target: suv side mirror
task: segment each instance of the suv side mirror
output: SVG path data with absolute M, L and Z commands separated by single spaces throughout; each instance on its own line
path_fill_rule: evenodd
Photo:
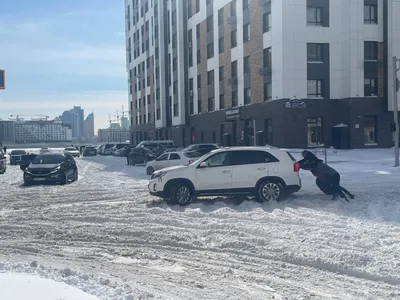
M 207 168 L 208 167 L 207 162 L 202 162 L 201 164 L 200 162 L 199 168 Z

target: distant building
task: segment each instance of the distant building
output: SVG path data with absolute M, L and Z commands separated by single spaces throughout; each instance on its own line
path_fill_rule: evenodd
M 62 123 L 66 125 L 70 125 L 70 126 L 72 130 L 72 137 L 75 139 L 79 139 L 83 137 L 84 137 L 84 121 L 85 123 L 84 116 L 84 110 L 79 106 L 75 106 L 70 110 L 64 111 L 61 117 L 62 121 Z
M 92 113 L 88 115 L 84 122 L 84 137 L 89 138 L 94 137 L 95 133 L 94 128 L 94 114 Z
M 63 124 L 61 119 L 57 119 L 52 121 L 30 121 L 14 122 L 14 139 L 15 143 L 29 143 L 52 142 L 66 142 L 72 141 L 72 130 L 69 124 Z
M 120 124 L 114 123 L 110 124 L 110 128 L 104 129 L 99 129 L 98 132 L 98 142 L 104 143 L 106 142 L 123 143 L 129 141 L 130 137 L 130 129 L 128 128 L 121 128 Z
M 72 125 L 72 121 L 73 121 L 72 117 L 73 113 L 72 114 L 71 110 L 66 110 L 68 111 L 64 111 L 61 117 L 62 119 L 62 123 L 68 125 Z
M 14 142 L 14 122 L 12 121 L 0 121 L 0 144 L 1 142 L 5 143 L 9 142 L 10 143 Z
M 122 117 L 121 118 L 121 127 L 127 129 L 131 128 L 130 127 L 130 122 L 128 118 L 129 117 L 124 117 L 126 116 Z

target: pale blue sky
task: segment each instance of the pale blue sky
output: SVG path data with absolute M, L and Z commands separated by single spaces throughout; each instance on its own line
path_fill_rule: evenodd
M 85 110 L 85 116 L 94 109 L 96 128 L 106 127 L 109 113 L 115 115 L 117 110 L 128 109 L 128 100 L 125 49 L 124 0 L 70 0 L 66 1 L 46 0 L 20 0 L 12 1 L 0 0 L 0 69 L 6 69 L 6 91 L 0 90 L 0 118 L 8 119 L 11 114 L 15 115 L 44 114 L 54 117 L 75 105 L 81 105 Z

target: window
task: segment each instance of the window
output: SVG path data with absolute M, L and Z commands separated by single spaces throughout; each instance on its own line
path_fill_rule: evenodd
M 364 41 L 364 60 L 368 61 L 369 60 L 378 60 L 378 43 L 373 41 Z
M 322 62 L 323 60 L 323 53 L 322 55 L 323 49 L 322 51 L 323 47 L 322 44 L 310 43 L 308 43 L 307 46 L 307 61 L 310 62 Z
M 243 0 L 243 10 L 248 9 L 250 6 L 250 0 Z
M 318 79 L 314 80 L 307 80 L 307 96 L 310 97 L 323 97 L 323 92 L 322 94 L 323 86 L 323 81 Z
M 323 118 L 321 117 L 317 117 L 315 118 L 308 118 L 307 121 L 307 137 L 308 145 L 309 147 L 313 147 L 318 146 L 323 144 Z
M 218 43 L 219 53 L 223 53 L 224 51 L 224 37 L 220 37 L 222 38 L 219 38 Z
M 172 38 L 172 47 L 175 48 L 177 47 L 177 34 L 174 34 Z
M 147 33 L 149 30 L 149 21 L 146 21 L 145 25 L 145 29 Z
M 189 48 L 188 51 L 188 59 L 189 67 L 193 67 L 193 48 Z
M 207 76 L 207 85 L 210 86 L 214 84 L 214 70 L 210 70 L 212 71 L 208 71 Z
M 147 104 L 150 105 L 151 103 L 151 95 L 148 95 L 147 98 Z
M 200 37 L 200 24 L 197 24 L 196 27 L 196 38 L 199 39 Z
M 192 17 L 192 1 L 187 1 L 187 11 L 188 19 Z
M 208 97 L 208 111 L 211 112 L 215 110 L 215 102 L 214 97 L 210 97 L 209 99 Z
M 172 25 L 176 25 L 177 18 L 176 14 L 176 10 L 175 9 L 172 13 Z
M 243 61 L 244 65 L 243 67 L 244 71 L 244 74 L 250 74 L 250 56 L 245 56 L 247 57 L 244 57 Z
M 147 13 L 149 8 L 148 3 L 147 1 L 145 4 L 145 12 Z
M 177 58 L 174 58 L 173 61 L 173 70 L 174 72 L 177 68 Z
M 181 159 L 179 155 L 175 153 L 171 153 L 169 159 L 170 160 L 180 160 Z
M 231 153 L 229 152 L 221 152 L 223 153 L 218 153 L 213 155 L 207 159 L 205 161 L 207 165 L 207 167 L 214 167 L 229 166 L 230 164 L 230 159 Z
M 224 24 L 224 9 L 222 6 L 222 8 L 218 10 L 218 25 L 220 26 Z
M 364 78 L 364 96 L 376 96 L 378 95 L 377 86 L 377 78 Z
M 178 105 L 176 102 L 174 105 L 174 117 L 175 117 L 179 116 L 179 112 Z
M 264 144 L 270 145 L 274 145 L 272 144 L 273 142 L 272 119 L 265 119 L 264 122 L 264 131 L 265 139 Z
M 155 160 L 159 161 L 164 161 L 168 160 L 169 153 L 165 153 L 167 154 L 164 154 L 160 156 Z
M 173 84 L 173 93 L 174 95 L 177 94 L 178 90 L 177 92 L 178 88 L 178 81 L 174 81 Z
M 201 96 L 200 92 L 199 91 L 198 100 L 198 104 L 197 102 L 198 106 L 198 114 L 202 113 L 202 109 Z
M 219 109 L 224 109 L 225 107 L 225 101 L 224 94 L 220 94 L 222 95 L 219 95 Z
M 148 115 L 147 120 L 149 124 L 151 121 L 151 113 L 148 113 Z
M 238 92 L 234 91 L 236 92 L 232 92 L 232 107 L 237 107 L 238 105 Z
M 147 76 L 147 87 L 151 86 L 150 85 L 150 76 Z
M 244 105 L 250 104 L 251 102 L 251 89 L 249 88 L 245 88 L 244 91 Z
M 231 48 L 235 48 L 237 45 L 237 30 L 235 30 L 231 32 Z
M 271 68 L 272 66 L 272 49 L 271 47 L 263 50 L 263 67 L 266 68 Z
M 240 165 L 259 164 L 263 164 L 273 162 L 279 162 L 279 160 L 274 156 L 267 152 L 263 151 L 236 151 L 232 153 L 232 165 Z
M 154 35 L 157 40 L 158 37 L 158 26 L 157 24 L 154 28 Z
M 201 60 L 201 54 L 200 49 L 201 48 L 197 49 L 197 64 L 200 64 Z
M 157 108 L 156 113 L 156 119 L 159 120 L 161 119 L 161 113 L 160 108 Z
M 209 15 L 211 16 L 207 17 L 206 24 L 206 28 L 207 32 L 209 32 L 213 31 L 213 15 Z
M 209 59 L 213 57 L 214 57 L 214 44 L 213 42 L 207 45 L 207 58 Z
M 219 80 L 220 82 L 224 81 L 224 66 L 220 66 L 219 69 Z
M 377 139 L 376 135 L 377 131 L 377 117 L 375 116 L 364 116 L 364 144 L 367 145 L 373 145 L 377 144 Z
M 271 14 L 269 11 L 268 13 L 264 13 L 263 16 L 263 31 L 264 33 L 270 31 L 271 29 Z
M 307 7 L 307 25 L 310 26 L 323 26 L 322 21 L 322 7 Z
M 231 61 L 231 77 L 237 77 L 237 61 L 233 61 L 232 63 Z
M 156 71 L 156 79 L 159 79 L 160 71 L 159 73 L 159 69 L 157 66 Z
M 250 24 L 247 24 L 243 26 L 243 42 L 246 42 L 250 40 Z
M 236 16 L 237 14 L 236 6 L 237 6 L 236 0 L 232 0 L 230 4 L 230 15 L 232 16 Z
M 200 89 L 201 89 L 201 75 L 198 75 L 197 78 L 197 88 Z
M 196 12 L 197 14 L 200 10 L 200 0 L 196 0 Z
M 378 9 L 377 5 L 368 4 L 364 4 L 364 23 L 367 24 L 378 24 L 378 20 L 377 17 L 378 13 Z

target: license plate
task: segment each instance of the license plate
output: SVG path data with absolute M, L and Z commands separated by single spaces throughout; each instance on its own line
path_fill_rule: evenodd
M 35 178 L 32 180 L 37 181 L 44 181 L 47 179 L 43 178 Z

